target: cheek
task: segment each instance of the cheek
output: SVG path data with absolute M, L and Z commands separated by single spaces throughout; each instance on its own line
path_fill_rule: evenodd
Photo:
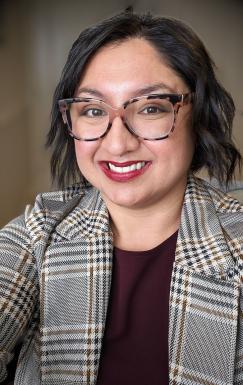
M 83 171 L 92 164 L 97 148 L 97 143 L 95 142 L 87 142 L 79 141 L 75 140 L 75 151 L 77 163 L 80 170 L 83 175 Z
M 174 132 L 166 139 L 161 141 L 153 142 L 147 142 L 146 146 L 153 155 L 159 166 L 168 170 L 174 171 L 176 169 L 181 172 L 187 172 L 190 167 L 195 147 L 193 134 L 190 128 L 179 126 L 181 127 L 176 127 Z
M 174 130 L 175 138 L 174 136 L 175 142 L 175 147 L 173 151 L 175 155 L 179 158 L 183 165 L 185 163 L 190 166 L 194 152 L 195 146 L 195 137 L 192 126 L 191 117 L 191 113 L 189 112 L 184 115 L 181 120 L 181 124 L 178 124 L 175 128 L 175 132 Z
M 191 134 L 189 130 L 183 135 L 179 136 L 177 140 L 173 149 L 171 149 L 172 153 L 174 154 L 175 160 L 178 164 L 178 167 L 189 168 L 190 168 L 191 163 L 194 152 L 194 146 L 195 148 L 193 135 Z

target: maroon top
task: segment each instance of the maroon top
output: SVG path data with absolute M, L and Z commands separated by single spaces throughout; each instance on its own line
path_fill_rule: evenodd
M 114 256 L 112 282 L 110 299 L 99 369 L 97 385 L 168 385 L 168 308 L 171 276 L 174 259 L 177 236 L 177 232 L 160 245 L 151 250 L 139 252 L 130 252 L 115 248 Z

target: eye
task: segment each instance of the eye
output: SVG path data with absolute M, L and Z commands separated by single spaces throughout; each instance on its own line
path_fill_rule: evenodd
M 164 108 L 166 107 L 162 105 L 149 105 L 145 106 L 137 112 L 140 114 L 150 115 L 154 115 L 163 113 L 168 112 L 168 109 Z
M 160 110 L 157 106 L 147 106 L 149 107 L 145 107 L 141 112 L 141 113 L 150 114 L 155 114 L 161 111 Z
M 108 113 L 104 110 L 99 108 L 87 108 L 89 107 L 85 108 L 82 112 L 82 115 L 85 116 L 92 118 L 96 118 L 106 116 L 107 114 Z

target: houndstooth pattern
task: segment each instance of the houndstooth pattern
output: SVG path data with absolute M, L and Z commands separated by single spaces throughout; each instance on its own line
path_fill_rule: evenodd
M 96 381 L 110 291 L 113 247 L 108 212 L 98 192 L 90 186 L 75 185 L 65 191 L 42 194 L 38 196 L 34 207 L 27 207 L 24 215 L 14 220 L 0 232 L 0 382 L 6 377 L 6 365 L 12 358 L 12 349 L 20 337 L 24 338 L 14 385 L 94 385 Z M 186 191 L 177 243 L 175 261 L 171 280 L 169 342 L 170 385 L 239 385 L 243 383 L 243 296 L 242 287 L 243 207 L 234 199 L 216 190 L 204 182 L 190 175 Z

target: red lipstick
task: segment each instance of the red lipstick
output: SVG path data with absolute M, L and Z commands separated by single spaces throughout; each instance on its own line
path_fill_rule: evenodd
M 148 168 L 151 164 L 151 162 L 141 161 L 129 161 L 125 162 L 105 161 L 101 161 L 103 162 L 99 162 L 101 169 L 108 178 L 114 181 L 119 182 L 127 182 L 132 180 L 142 175 Z M 122 170 L 122 168 L 126 168 L 129 170 Z M 115 169 L 119 167 L 119 171 Z

